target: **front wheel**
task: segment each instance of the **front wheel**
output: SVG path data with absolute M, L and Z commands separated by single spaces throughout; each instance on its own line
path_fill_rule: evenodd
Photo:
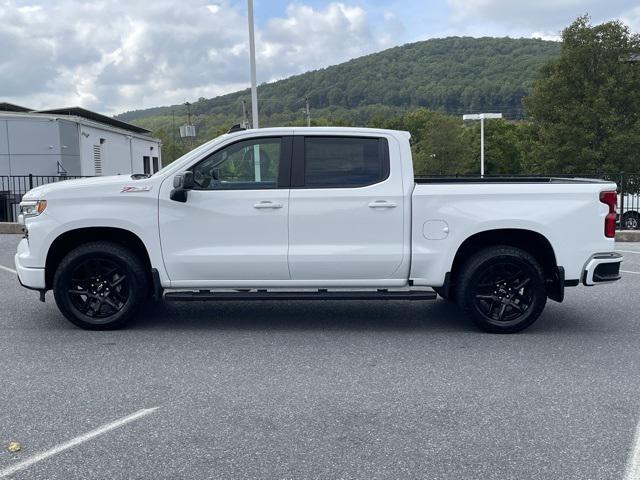
M 528 327 L 539 317 L 545 307 L 547 296 L 542 268 L 534 257 L 521 249 L 505 246 L 497 246 L 482 250 L 469 259 L 465 264 L 460 274 L 457 291 L 458 303 L 468 317 L 483 330 L 495 333 L 515 333 Z
M 148 282 L 143 262 L 135 254 L 125 247 L 111 242 L 91 242 L 76 248 L 66 255 L 57 268 L 53 281 L 54 297 L 59 308 L 68 320 L 81 328 L 93 330 L 106 330 L 120 327 L 134 315 L 147 296 Z

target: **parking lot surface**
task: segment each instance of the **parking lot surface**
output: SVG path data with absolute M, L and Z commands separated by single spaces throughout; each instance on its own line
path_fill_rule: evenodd
M 617 284 L 592 288 L 569 288 L 564 304 L 550 303 L 539 321 L 520 335 L 495 335 L 477 332 L 448 302 L 351 302 L 179 303 L 152 305 L 127 329 L 113 332 L 90 332 L 77 329 L 60 316 L 50 291 L 43 305 L 35 292 L 21 288 L 10 270 L 0 270 L 0 445 L 0 476 L 29 479 L 328 478 L 531 479 L 622 479 L 628 476 L 640 410 L 640 244 L 618 244 L 625 257 L 623 279 Z M 122 418 L 125 423 L 10 473 L 9 468 Z M 0 265 L 12 269 L 18 235 L 0 235 Z M 23 447 L 15 454 L 4 449 L 11 440 Z M 154 409 L 129 422 L 125 417 L 146 409 Z

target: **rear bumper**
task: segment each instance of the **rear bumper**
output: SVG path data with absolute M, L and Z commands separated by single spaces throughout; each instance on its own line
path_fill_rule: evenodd
M 621 254 L 614 252 L 607 253 L 601 253 L 593 255 L 588 261 L 584 269 L 582 280 L 584 284 L 588 286 L 613 282 L 621 279 L 620 268 L 623 258 Z

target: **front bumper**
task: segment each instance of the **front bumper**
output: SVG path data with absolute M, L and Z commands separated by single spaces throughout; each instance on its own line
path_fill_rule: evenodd
M 45 268 L 33 268 L 24 266 L 23 261 L 24 259 L 29 257 L 29 247 L 26 239 L 23 239 L 18 246 L 18 250 L 14 258 L 16 270 L 20 283 L 24 286 L 31 289 L 42 290 L 46 288 L 45 277 Z
M 623 258 L 621 254 L 614 252 L 602 253 L 593 255 L 588 261 L 584 269 L 582 279 L 583 283 L 588 286 L 609 283 L 619 280 L 621 277 L 620 272 L 620 268 Z

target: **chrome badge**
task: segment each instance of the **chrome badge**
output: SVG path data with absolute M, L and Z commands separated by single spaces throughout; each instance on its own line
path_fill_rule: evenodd
M 128 193 L 143 192 L 147 192 L 151 190 L 153 186 L 147 185 L 143 185 L 145 186 L 124 186 L 121 191 L 121 193 Z

